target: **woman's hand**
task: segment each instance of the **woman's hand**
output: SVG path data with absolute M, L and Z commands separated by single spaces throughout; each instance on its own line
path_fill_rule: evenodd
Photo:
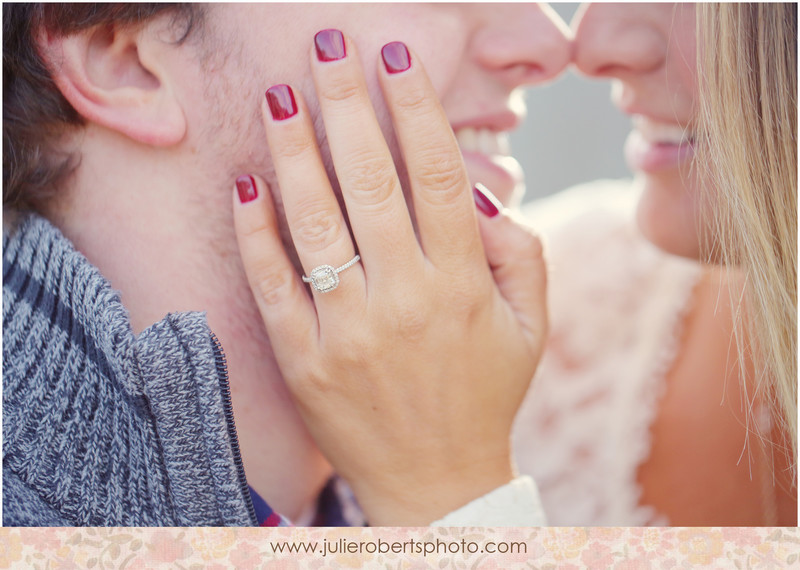
M 314 439 L 338 471 L 350 483 L 372 525 L 425 525 L 512 479 L 510 426 L 535 370 L 546 334 L 545 271 L 540 241 L 477 191 L 483 213 L 477 214 L 472 190 L 453 134 L 420 61 L 401 44 L 390 44 L 383 48 L 378 74 L 406 166 L 418 238 L 392 157 L 375 118 L 355 46 L 333 29 L 317 34 L 311 65 L 331 153 L 347 214 L 342 212 L 323 165 L 309 112 L 299 93 L 288 86 L 271 87 L 261 108 L 287 222 L 305 276 L 320 265 L 341 266 L 360 254 L 361 260 L 338 274 L 339 285 L 327 293 L 305 286 L 281 243 L 276 213 L 266 184 L 256 176 L 240 176 L 234 196 L 235 223 L 243 262 L 284 378 Z

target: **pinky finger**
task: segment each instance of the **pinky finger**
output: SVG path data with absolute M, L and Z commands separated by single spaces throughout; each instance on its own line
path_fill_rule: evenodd
M 306 353 L 311 341 L 317 337 L 318 325 L 315 309 L 283 246 L 271 197 L 266 183 L 258 177 L 246 175 L 237 178 L 233 196 L 234 225 L 241 257 L 251 290 L 258 306 L 279 365 L 289 371 L 295 363 L 289 360 Z
M 530 345 L 535 348 L 537 353 L 541 353 L 548 328 L 547 297 L 547 268 L 541 239 L 529 228 L 512 217 L 485 187 L 477 185 L 473 191 L 483 214 L 479 215 L 479 226 L 484 248 L 492 273 L 493 278 L 503 298 L 507 301 L 522 327 Z

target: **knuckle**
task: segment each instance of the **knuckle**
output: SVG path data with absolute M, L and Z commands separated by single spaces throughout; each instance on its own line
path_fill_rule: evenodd
M 293 392 L 299 396 L 300 401 L 314 407 L 314 403 L 309 399 L 325 398 L 335 388 L 335 384 L 331 379 L 326 367 L 315 360 L 311 362 L 306 362 L 296 370 L 291 373 L 287 380 Z
M 430 322 L 430 312 L 424 304 L 418 301 L 413 301 L 406 298 L 392 304 L 386 314 L 390 330 L 394 331 L 395 336 L 403 339 L 408 342 L 414 343 L 423 341 L 426 335 Z
M 522 227 L 523 230 L 519 239 L 515 241 L 517 248 L 528 257 L 534 259 L 544 258 L 545 253 L 545 249 L 543 241 L 540 235 L 528 228 Z
M 351 390 L 363 372 L 371 376 L 387 358 L 387 350 L 391 350 L 393 338 L 387 335 L 376 334 L 378 330 L 372 321 L 355 321 L 346 328 L 325 336 L 320 342 L 320 354 L 324 355 L 324 375 L 320 374 L 317 378 L 317 382 L 321 382 L 329 394 Z
M 289 275 L 284 272 L 279 272 L 271 271 L 267 266 L 261 270 L 257 270 L 254 285 L 255 292 L 260 300 L 267 306 L 274 306 L 278 304 L 285 298 L 285 294 L 292 281 Z
M 451 286 L 449 295 L 445 301 L 454 317 L 454 320 L 463 324 L 471 322 L 476 315 L 481 312 L 488 298 L 488 287 L 481 286 L 482 281 L 478 282 L 470 282 L 470 286 L 455 284 Z
M 474 270 L 470 277 L 452 285 L 458 293 L 456 297 L 461 305 L 469 312 L 474 308 L 486 304 L 487 300 L 491 298 L 493 290 L 493 282 L 490 273 Z
M 266 233 L 270 233 L 271 230 L 264 215 L 251 215 L 249 216 L 240 216 L 237 222 L 237 226 L 240 237 L 249 240 L 259 237 Z
M 307 156 L 314 152 L 316 141 L 304 133 L 298 131 L 285 134 L 281 139 L 279 144 L 271 145 L 270 148 L 273 155 L 278 159 L 294 159 Z
M 354 196 L 360 203 L 374 205 L 386 202 L 395 190 L 398 183 L 393 168 L 386 165 L 386 161 L 380 156 L 374 153 L 364 153 L 350 159 L 349 171 L 350 175 L 348 180 L 350 189 Z
M 492 306 L 495 285 L 491 274 L 484 265 L 471 265 L 466 267 L 459 267 L 457 272 L 444 272 L 440 274 L 438 282 L 441 293 L 436 302 L 437 307 L 441 306 L 451 316 L 449 320 L 461 327 L 470 325 L 478 315 L 483 313 Z
M 353 81 L 352 78 L 345 75 L 335 75 L 327 79 L 326 84 L 319 94 L 321 99 L 333 102 L 347 101 L 353 99 L 360 99 L 364 94 L 364 90 L 361 84 Z
M 451 200 L 457 195 L 463 192 L 468 185 L 466 174 L 462 160 L 456 153 L 430 150 L 420 162 L 415 174 L 415 178 L 421 187 L 433 192 L 429 197 L 445 201 Z
M 415 113 L 428 112 L 431 107 L 433 99 L 428 95 L 424 89 L 419 88 L 407 90 L 396 98 L 395 103 L 400 110 Z
M 305 249 L 315 252 L 320 251 L 336 241 L 342 232 L 342 228 L 338 217 L 327 211 L 309 209 L 307 213 L 299 214 L 293 233 L 293 237 L 296 242 Z
M 369 333 L 369 331 L 352 331 L 347 335 L 343 335 L 335 340 L 332 344 L 332 353 L 337 355 L 337 360 L 344 365 L 345 369 L 358 370 L 366 368 L 370 363 L 379 362 L 381 350 L 377 345 L 379 337 Z

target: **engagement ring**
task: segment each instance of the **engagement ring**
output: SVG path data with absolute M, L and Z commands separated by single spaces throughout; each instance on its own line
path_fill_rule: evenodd
M 340 267 L 336 268 L 329 265 L 322 265 L 315 268 L 310 272 L 310 277 L 303 275 L 302 280 L 307 283 L 311 283 L 313 288 L 318 292 L 323 293 L 329 292 L 337 288 L 340 282 L 338 273 L 352 266 L 360 260 L 360 255 L 355 255 L 355 257 Z

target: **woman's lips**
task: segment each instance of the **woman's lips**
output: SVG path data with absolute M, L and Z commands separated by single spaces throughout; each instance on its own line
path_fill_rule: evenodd
M 678 125 L 661 123 L 637 115 L 634 119 L 634 129 L 627 138 L 625 145 L 625 155 L 628 165 L 632 170 L 653 173 L 665 170 L 677 168 L 693 158 L 694 154 L 693 141 L 695 136 L 686 128 Z
M 641 171 L 649 173 L 655 173 L 659 171 L 676 168 L 694 156 L 694 150 L 692 144 L 688 142 L 679 144 L 671 143 L 655 143 L 645 140 L 638 131 L 632 131 L 625 142 L 625 155 L 629 168 L 635 171 Z

